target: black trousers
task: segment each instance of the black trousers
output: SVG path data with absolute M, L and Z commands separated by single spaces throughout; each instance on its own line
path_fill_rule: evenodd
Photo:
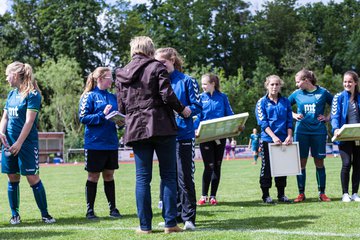
M 269 154 L 269 143 L 267 142 L 263 142 L 261 143 L 262 155 L 262 163 L 260 177 L 260 181 L 259 181 L 261 189 L 263 190 L 263 194 L 264 194 L 264 190 L 268 189 L 272 187 L 272 181 L 270 165 Z M 275 177 L 275 184 L 278 189 L 278 197 L 281 197 L 281 195 L 284 195 L 284 190 L 286 186 L 287 182 L 287 177 L 285 176 L 283 177 Z M 264 197 L 262 198 L 266 197 L 268 196 L 262 196 Z
M 340 174 L 343 193 L 348 193 L 350 171 L 352 165 L 353 168 L 352 175 L 352 193 L 358 193 L 360 176 L 360 146 L 356 146 L 356 145 L 355 141 L 346 141 L 339 145 L 340 154 L 342 161 L 342 165 L 341 174 Z
M 211 191 L 210 195 L 215 197 L 217 192 L 220 181 L 221 173 L 221 168 L 225 147 L 226 139 L 222 139 L 218 141 L 213 141 L 202 143 L 200 145 L 200 149 L 203 160 L 204 165 L 204 169 L 202 183 L 202 196 L 208 196 L 209 187 L 211 183 Z
M 195 155 L 195 139 L 190 139 L 188 140 L 179 140 L 176 145 L 177 161 L 178 190 L 177 203 L 178 215 L 177 220 L 182 219 L 183 222 L 188 221 L 192 221 L 195 225 L 196 213 L 196 198 L 194 177 L 195 169 L 194 157 Z

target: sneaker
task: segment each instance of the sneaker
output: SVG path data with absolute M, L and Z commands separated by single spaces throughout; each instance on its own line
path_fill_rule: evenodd
M 300 193 L 294 200 L 293 202 L 295 203 L 302 202 L 306 199 L 306 198 L 304 193 Z
M 332 199 L 328 198 L 326 194 L 323 193 L 319 195 L 319 200 L 325 202 L 330 202 L 331 200 Z
M 122 216 L 117 208 L 116 208 L 112 210 L 111 209 L 109 216 L 112 218 L 121 218 Z
M 351 199 L 348 193 L 344 193 L 342 197 L 342 202 L 351 202 Z
M 9 222 L 11 223 L 9 224 L 16 225 L 21 223 L 21 219 L 19 215 L 15 216 L 16 215 L 12 216 Z
M 291 203 L 291 199 L 290 201 L 287 196 L 283 195 L 285 196 L 283 196 L 279 198 L 278 199 L 279 202 L 284 203 Z
M 216 204 L 217 206 L 218 202 L 215 197 L 211 197 L 210 200 L 210 204 L 215 206 Z
M 136 230 L 136 233 L 139 234 L 151 234 L 152 232 L 152 230 L 141 230 L 140 228 Z
M 185 230 L 191 230 L 191 231 L 195 230 L 196 227 L 195 226 L 193 223 L 194 222 L 188 221 L 186 221 L 183 228 Z
M 49 224 L 57 222 L 56 221 L 51 215 L 47 214 L 46 216 L 42 216 L 42 220 L 43 222 Z
M 200 205 L 205 205 L 207 200 L 207 197 L 205 196 L 203 196 L 198 200 L 197 205 L 202 206 Z
M 355 193 L 351 196 L 351 200 L 356 202 L 360 202 L 360 198 L 358 194 L 356 193 Z
M 269 196 L 264 199 L 263 200 L 264 203 L 267 204 L 275 204 L 275 203 L 271 197 Z
M 158 227 L 164 228 L 165 226 L 165 222 L 159 222 L 158 225 Z
M 98 220 L 98 218 L 95 214 L 94 211 L 90 211 L 86 213 L 86 218 L 89 220 Z
M 177 225 L 173 227 L 165 227 L 164 232 L 166 234 L 174 233 L 178 232 L 182 232 L 184 230 Z
M 159 201 L 158 206 L 159 209 L 162 209 L 163 207 L 163 202 L 161 201 Z

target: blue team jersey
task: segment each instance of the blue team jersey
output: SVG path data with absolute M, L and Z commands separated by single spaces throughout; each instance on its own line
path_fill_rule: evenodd
M 317 119 L 320 114 L 324 116 L 326 102 L 330 106 L 332 102 L 333 97 L 327 89 L 317 86 L 316 90 L 312 92 L 308 92 L 304 90 L 299 89 L 293 92 L 289 97 L 291 105 L 297 104 L 297 114 L 303 114 L 304 118 L 296 122 L 295 133 L 303 134 L 316 135 L 320 135 L 327 134 L 325 123 L 320 121 Z
M 277 102 L 272 101 L 267 95 L 258 100 L 257 105 L 256 103 L 255 113 L 258 124 L 261 128 L 261 140 L 267 142 L 272 142 L 272 138 L 267 134 L 265 130 L 269 127 L 276 136 L 283 142 L 286 138 L 288 134 L 288 129 L 292 129 L 293 125 L 292 115 L 292 111 L 290 103 L 288 99 L 280 95 Z
M 203 109 L 200 114 L 197 115 L 197 118 L 195 122 L 195 128 L 198 128 L 200 121 L 209 120 L 227 116 L 234 115 L 233 111 L 231 107 L 227 96 L 223 93 L 216 90 L 215 90 L 212 95 L 210 93 L 204 92 L 200 95 L 200 97 L 202 104 Z
M 180 115 L 176 113 L 176 120 L 178 128 L 177 140 L 184 140 L 191 139 L 195 137 L 195 130 L 192 116 L 193 117 L 202 111 L 202 105 L 200 99 L 200 94 L 198 84 L 196 80 L 176 70 L 174 70 L 170 75 L 171 85 L 177 97 L 183 105 L 189 107 L 192 112 L 190 117 L 184 118 Z
M 251 139 L 251 143 L 252 147 L 254 147 L 258 148 L 259 144 L 260 136 L 259 134 L 251 134 L 250 139 Z
M 81 97 L 79 107 L 79 118 L 81 123 L 85 124 L 84 141 L 84 148 L 92 150 L 118 150 L 118 140 L 117 131 L 115 123 L 110 120 L 107 120 L 103 112 L 107 104 L 111 104 L 112 108 L 110 112 L 118 109 L 117 100 L 115 95 L 111 93 L 106 90 L 100 90 L 97 86 L 92 91 L 88 92 Z
M 12 141 L 16 141 L 18 138 L 21 132 L 26 120 L 26 114 L 27 110 L 38 112 L 40 111 L 41 103 L 41 96 L 39 92 L 35 90 L 30 92 L 24 99 L 18 91 L 18 89 L 13 89 L 9 94 L 4 108 L 7 112 L 8 116 L 7 129 L 7 133 Z M 30 131 L 24 143 L 25 145 L 29 141 L 33 143 L 38 141 L 38 134 L 37 127 L 38 113 Z

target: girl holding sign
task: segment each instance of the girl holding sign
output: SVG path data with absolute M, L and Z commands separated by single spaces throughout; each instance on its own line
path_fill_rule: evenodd
M 332 103 L 331 118 L 331 124 L 334 132 L 334 136 L 338 136 L 340 128 L 345 124 L 351 124 L 360 123 L 359 108 L 360 102 L 360 98 L 358 84 L 358 75 L 353 71 L 348 71 L 344 74 L 343 81 L 344 92 L 343 91 L 335 95 Z M 339 146 L 340 154 L 342 160 L 341 181 L 343 194 L 342 201 L 345 202 L 349 202 L 353 201 L 360 202 L 360 198 L 358 194 L 360 175 L 360 146 L 356 142 L 358 141 L 342 141 Z M 353 166 L 352 181 L 352 194 L 350 197 L 348 189 L 351 165 Z
M 261 128 L 261 147 L 263 154 L 260 178 L 260 185 L 263 194 L 262 197 L 264 203 L 269 204 L 275 204 L 269 193 L 272 183 L 270 168 L 269 151 L 269 143 L 283 144 L 287 145 L 292 144 L 292 111 L 290 103 L 288 99 L 280 95 L 280 90 L 284 83 L 282 79 L 276 75 L 272 75 L 267 77 L 264 85 L 267 90 L 267 94 L 257 101 L 255 112 L 258 124 Z M 278 192 L 277 196 L 279 202 L 290 203 L 290 200 L 285 196 L 286 176 L 283 177 L 275 177 L 275 182 Z

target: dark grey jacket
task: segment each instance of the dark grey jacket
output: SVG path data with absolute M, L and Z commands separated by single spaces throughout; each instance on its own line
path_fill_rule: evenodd
M 131 62 L 124 67 L 116 69 L 116 77 L 117 99 L 120 113 L 126 114 L 125 125 L 126 123 L 124 138 L 124 142 L 131 147 L 131 142 L 147 139 L 156 136 L 169 136 L 177 134 L 177 124 L 176 124 L 173 111 L 180 113 L 185 108 L 177 98 L 171 86 L 168 73 L 165 66 L 158 61 L 143 55 L 134 55 Z

